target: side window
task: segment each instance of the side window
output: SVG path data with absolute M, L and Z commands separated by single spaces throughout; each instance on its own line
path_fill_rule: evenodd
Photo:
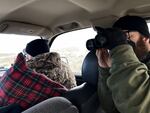
M 87 40 L 95 37 L 96 33 L 93 28 L 86 28 L 88 29 L 84 29 L 70 32 L 60 35 L 57 37 L 55 39 L 51 46 L 50 51 L 57 52 L 61 55 L 62 59 L 63 60 L 68 63 L 69 63 L 70 66 L 73 72 L 77 75 L 81 75 L 81 68 L 83 60 L 88 52 L 88 50 L 86 48 L 86 42 Z
M 28 36 L 22 35 L 6 34 L 0 34 L 0 76 L 2 76 L 5 71 L 12 65 L 10 64 L 13 64 L 18 53 L 22 52 L 22 51 L 25 47 L 27 43 L 35 39 L 40 38 L 39 36 Z
M 150 19 L 147 23 L 149 30 L 150 33 Z

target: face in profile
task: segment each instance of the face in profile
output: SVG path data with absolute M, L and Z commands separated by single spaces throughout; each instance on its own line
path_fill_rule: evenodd
M 135 43 L 135 46 L 133 48 L 135 53 L 140 60 L 149 50 L 149 38 L 145 37 L 138 32 L 136 31 L 135 31 L 128 32 L 128 36 L 127 34 L 128 39 Z
M 26 61 L 31 60 L 33 57 L 26 52 L 24 48 L 23 50 L 23 53 L 26 59 Z
M 32 56 L 28 54 L 26 54 L 26 61 L 28 61 L 32 59 Z

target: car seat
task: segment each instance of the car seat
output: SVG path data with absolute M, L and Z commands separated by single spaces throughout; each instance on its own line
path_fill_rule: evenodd
M 99 104 L 97 92 L 97 88 L 98 74 L 98 63 L 97 58 L 95 54 L 95 51 L 90 51 L 86 56 L 83 62 L 82 67 L 82 78 L 84 82 L 84 83 L 70 90 L 63 95 L 66 98 L 72 102 L 78 108 L 80 113 L 96 113 L 97 110 L 99 106 Z

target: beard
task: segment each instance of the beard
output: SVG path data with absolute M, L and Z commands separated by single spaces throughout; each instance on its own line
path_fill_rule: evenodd
M 142 37 L 141 36 L 133 48 L 134 51 L 139 60 L 143 60 L 146 56 L 148 52 L 148 49 L 145 43 L 146 42 L 144 42 Z

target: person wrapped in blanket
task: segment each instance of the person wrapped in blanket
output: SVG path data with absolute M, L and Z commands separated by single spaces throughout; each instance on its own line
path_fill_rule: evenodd
M 75 78 L 72 73 L 67 66 L 67 65 L 61 63 L 59 54 L 55 53 L 48 53 L 49 51 L 48 44 L 47 46 L 46 40 L 41 39 L 37 39 L 37 40 L 32 41 L 32 43 L 36 42 L 36 46 L 33 45 L 36 49 L 39 48 L 38 50 L 39 55 L 36 56 L 38 57 L 34 57 L 30 60 L 29 59 L 27 64 L 26 60 L 26 56 L 21 53 L 19 53 L 15 61 L 14 65 L 10 68 L 4 74 L 0 80 L 0 112 L 5 113 L 14 113 L 14 112 L 18 113 L 27 109 L 39 103 L 52 97 L 60 96 L 70 88 L 76 86 Z M 46 67 L 46 69 L 49 69 L 53 71 L 48 71 L 49 75 L 47 76 L 46 77 L 47 72 L 45 70 L 44 73 L 41 68 Z M 44 45 L 45 44 L 46 45 L 44 49 L 41 50 L 46 50 L 45 52 L 41 51 L 40 47 Z M 25 49 L 29 52 L 31 52 L 29 48 L 29 47 L 31 43 L 27 45 L 27 49 Z M 38 61 L 37 62 L 36 66 L 34 67 L 32 63 L 34 63 L 34 61 Z M 32 50 L 33 57 L 34 56 L 37 51 L 37 50 L 33 51 Z M 41 69 L 41 71 L 37 71 L 36 68 L 35 67 Z M 63 103 L 59 103 L 61 104 L 60 108 L 63 108 Z M 47 62 L 45 65 L 45 61 L 43 61 L 44 57 Z M 69 104 L 69 107 L 71 104 L 70 102 L 70 105 L 67 100 L 65 102 Z M 40 55 L 43 59 L 39 59 Z M 61 101 L 60 97 L 59 99 L 55 99 Z M 52 78 L 50 80 L 50 74 Z M 44 54 L 43 56 L 40 54 Z M 56 103 L 57 105 L 57 101 L 55 101 Z M 73 81 L 70 80 L 73 79 Z M 39 44 L 44 44 L 42 45 Z M 38 46 L 37 48 L 35 47 Z
M 41 39 L 37 39 L 32 41 L 27 44 L 25 50 L 27 59 L 27 63 L 28 67 L 39 73 L 45 74 L 47 77 L 63 85 L 67 88 L 70 89 L 76 86 L 76 82 L 75 77 L 68 64 L 61 60 L 61 58 L 59 54 L 55 52 L 49 52 L 49 47 L 47 43 L 47 40 Z
M 150 113 L 150 57 L 150 36 L 148 27 L 146 21 L 142 18 L 138 16 L 126 16 L 122 17 L 114 23 L 113 28 L 108 28 L 106 31 L 105 35 L 107 38 L 107 44 L 102 48 L 100 48 L 96 50 L 96 54 L 98 59 L 99 67 L 99 73 L 98 91 L 101 104 L 102 107 L 105 112 L 106 113 Z
M 14 65 L 7 70 L 4 74 L 0 80 L 0 113 L 18 113 L 18 111 L 25 110 L 40 102 L 55 96 L 60 96 L 65 92 L 67 91 L 67 88 L 59 83 L 56 82 L 50 79 L 46 76 L 44 74 L 38 73 L 29 68 L 26 64 L 26 60 L 23 54 L 21 53 L 19 53 L 15 61 Z

